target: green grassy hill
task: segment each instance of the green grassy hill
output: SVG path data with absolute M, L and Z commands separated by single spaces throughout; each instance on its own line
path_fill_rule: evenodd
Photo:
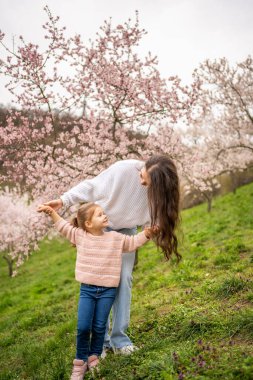
M 113 380 L 152 379 L 163 380 L 182 379 L 228 379 L 248 380 L 253 379 L 253 307 L 252 263 L 253 259 L 253 183 L 237 190 L 237 194 L 230 194 L 216 199 L 211 214 L 206 213 L 206 204 L 182 212 L 182 231 L 184 236 L 180 249 L 184 259 L 180 264 L 164 262 L 151 242 L 139 251 L 139 262 L 134 274 L 131 323 L 129 334 L 140 350 L 128 357 L 110 355 L 104 360 L 96 379 Z M 21 379 L 46 380 L 69 379 L 75 348 L 76 315 L 79 285 L 74 279 L 75 250 L 64 240 L 44 241 L 41 245 L 41 251 L 33 255 L 29 261 L 21 268 L 17 277 L 10 279 L 7 275 L 7 269 L 3 260 L 0 271 L 1 278 L 0 303 L 0 380 Z

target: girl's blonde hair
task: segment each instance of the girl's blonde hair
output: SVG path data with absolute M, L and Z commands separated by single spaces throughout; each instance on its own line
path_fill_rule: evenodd
M 98 205 L 90 202 L 91 203 L 82 204 L 84 205 L 80 206 L 77 212 L 77 216 L 72 219 L 71 223 L 74 227 L 78 227 L 84 229 L 85 231 L 85 222 L 91 220 L 96 208 L 98 207 Z

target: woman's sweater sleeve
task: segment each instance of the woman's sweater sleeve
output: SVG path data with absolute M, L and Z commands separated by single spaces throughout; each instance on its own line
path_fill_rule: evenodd
M 105 188 L 110 186 L 111 180 L 111 175 L 115 175 L 115 171 L 114 166 L 116 165 L 112 165 L 107 169 L 103 171 L 98 175 L 94 178 L 85 180 L 76 185 L 66 192 L 60 197 L 65 207 L 69 207 L 75 204 L 83 202 L 96 202 L 99 197 L 103 194 Z
M 94 188 L 93 180 L 84 180 L 77 185 L 72 188 L 68 191 L 66 192 L 60 197 L 62 201 L 64 206 L 68 208 L 69 207 L 75 204 L 83 202 L 93 202 L 94 200 L 93 192 Z
M 136 235 L 131 236 L 125 235 L 124 236 L 123 252 L 130 252 L 134 251 L 141 246 L 145 244 L 145 243 L 150 240 L 146 237 L 144 230 L 143 232 L 141 232 Z
M 76 244 L 76 240 L 77 234 L 80 229 L 71 225 L 70 223 L 63 219 L 61 219 L 55 223 L 55 227 L 58 232 L 64 237 L 68 239 L 72 244 Z

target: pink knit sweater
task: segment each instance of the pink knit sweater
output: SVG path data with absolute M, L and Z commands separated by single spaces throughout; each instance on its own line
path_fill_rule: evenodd
M 77 249 L 77 253 L 75 273 L 75 277 L 77 281 L 88 284 L 109 287 L 116 287 L 119 285 L 122 260 L 122 252 L 132 252 L 134 251 L 148 241 L 144 232 L 139 233 L 133 236 L 124 235 L 115 231 L 105 232 L 100 236 L 95 236 L 83 230 L 83 229 L 74 227 L 68 222 L 62 219 L 55 223 L 55 226 L 58 231 L 72 243 L 76 245 Z

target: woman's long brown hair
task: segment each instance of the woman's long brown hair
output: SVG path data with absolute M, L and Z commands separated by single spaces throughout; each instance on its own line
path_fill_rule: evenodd
M 158 224 L 159 226 L 160 232 L 154 239 L 156 244 L 162 251 L 166 259 L 169 260 L 174 252 L 176 256 L 177 261 L 180 261 L 181 257 L 178 251 L 178 241 L 175 230 L 179 222 L 179 203 L 180 199 L 179 186 L 179 180 L 176 167 L 173 161 L 169 157 L 161 155 L 154 155 L 145 162 L 145 167 L 150 177 L 151 181 L 150 185 L 148 187 L 148 197 L 151 219 L 151 226 Z

